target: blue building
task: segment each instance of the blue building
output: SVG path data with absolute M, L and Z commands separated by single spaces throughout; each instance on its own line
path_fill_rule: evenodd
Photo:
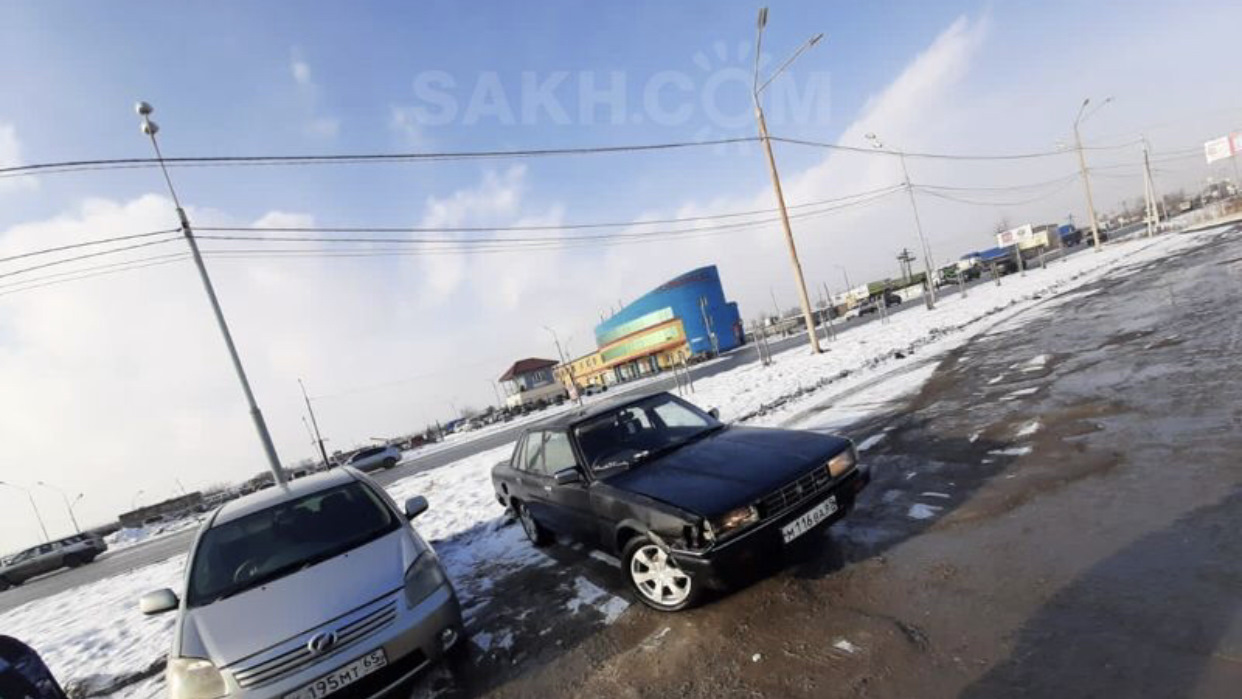
M 692 270 L 661 285 L 628 305 L 596 327 L 597 352 L 575 361 L 575 375 L 583 383 L 597 382 L 611 371 L 611 380 L 626 380 L 668 368 L 693 356 L 718 354 L 742 345 L 744 334 L 737 304 L 726 299 L 717 268 L 713 265 Z

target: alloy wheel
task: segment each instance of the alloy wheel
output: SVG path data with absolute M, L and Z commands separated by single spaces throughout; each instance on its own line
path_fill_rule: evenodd
M 673 607 L 682 603 L 690 596 L 692 584 L 691 578 L 672 561 L 664 551 L 654 544 L 648 544 L 639 548 L 631 558 L 630 573 L 632 581 L 641 594 L 661 606 Z

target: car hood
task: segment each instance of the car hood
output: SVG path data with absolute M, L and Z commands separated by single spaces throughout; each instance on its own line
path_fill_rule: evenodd
M 179 621 L 178 638 L 181 644 L 173 651 L 180 656 L 209 658 L 219 666 L 226 666 L 311 630 L 401 587 L 405 571 L 428 546 L 404 527 L 362 546 L 293 574 L 211 604 L 185 610 Z
M 849 446 L 847 439 L 812 432 L 748 427 L 731 427 L 680 448 L 672 452 L 605 479 L 610 486 L 656 499 L 700 516 L 713 517 L 735 508 L 751 504 L 777 488 L 786 484 Z

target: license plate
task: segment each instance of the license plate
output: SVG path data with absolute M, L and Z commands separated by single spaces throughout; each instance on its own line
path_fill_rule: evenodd
M 835 495 L 834 495 L 800 516 L 796 519 L 782 527 L 781 531 L 784 543 L 791 542 L 831 516 L 838 508 Z
M 284 699 L 318 699 L 337 691 L 386 666 L 387 662 L 384 650 L 380 648 L 345 665 L 307 684 L 295 691 L 284 695 Z

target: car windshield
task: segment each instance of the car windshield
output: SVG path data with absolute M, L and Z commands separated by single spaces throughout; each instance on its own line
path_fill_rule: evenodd
M 378 538 L 397 529 L 401 523 L 370 489 L 361 483 L 355 482 L 311 494 L 213 527 L 204 534 L 195 554 L 187 588 L 187 604 L 192 607 L 210 603 L 298 571 Z
M 629 404 L 581 423 L 575 429 L 578 442 L 588 465 L 595 471 L 634 464 L 671 450 L 722 426 L 718 421 L 691 405 L 671 395 L 662 394 Z

